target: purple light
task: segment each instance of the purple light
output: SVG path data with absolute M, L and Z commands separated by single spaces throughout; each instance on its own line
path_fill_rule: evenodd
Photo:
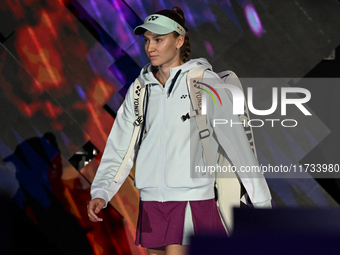
M 206 50 L 208 54 L 212 57 L 214 56 L 214 51 L 212 46 L 210 42 L 208 41 L 204 41 L 204 45 Z
M 77 84 L 75 84 L 75 89 L 81 99 L 85 102 L 87 101 L 86 95 L 84 91 L 81 86 L 80 86 Z
M 249 26 L 251 30 L 257 37 L 261 37 L 263 35 L 264 31 L 262 26 L 261 21 L 253 5 L 249 3 L 247 5 L 246 3 L 244 10 L 247 21 Z
M 196 25 L 195 22 L 194 17 L 190 9 L 187 5 L 184 5 L 185 13 L 186 17 L 187 16 L 186 20 L 188 20 L 192 27 L 196 29 Z M 190 29 L 190 27 L 187 28 Z

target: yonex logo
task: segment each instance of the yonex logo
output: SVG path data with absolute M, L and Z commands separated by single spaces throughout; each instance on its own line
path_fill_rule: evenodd
M 206 89 L 204 89 L 202 85 L 202 87 L 199 86 L 200 84 L 205 86 L 209 88 L 209 89 L 215 93 L 222 107 L 222 102 L 220 97 L 219 95 L 213 87 L 207 84 L 194 80 L 193 83 L 194 83 L 194 87 L 195 87 L 202 90 L 203 91 L 205 91 L 213 100 L 215 104 L 216 105 L 217 105 L 216 101 L 214 97 L 211 92 L 210 92 Z
M 135 93 L 139 96 L 140 96 L 140 92 L 141 88 L 139 85 L 136 87 Z
M 139 115 L 139 98 L 135 98 L 134 101 L 134 112 L 136 117 L 140 116 Z
M 153 21 L 157 19 L 159 17 L 157 16 L 152 16 L 147 20 L 149 21 Z

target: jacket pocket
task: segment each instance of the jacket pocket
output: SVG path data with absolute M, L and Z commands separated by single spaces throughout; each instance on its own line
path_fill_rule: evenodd
M 159 181 L 156 181 L 158 178 L 159 180 L 157 171 L 151 172 L 153 171 L 145 171 L 136 168 L 135 177 L 135 187 L 138 189 L 152 188 L 156 188 L 159 187 Z
M 214 177 L 212 176 L 208 177 L 207 173 L 202 175 L 203 174 L 190 175 L 190 168 L 189 166 L 185 167 L 182 166 L 182 167 L 174 169 L 169 169 L 165 172 L 164 177 L 165 185 L 170 188 L 197 188 L 203 186 L 210 185 L 213 181 L 214 183 Z
M 146 157 L 139 157 L 138 155 L 136 163 L 135 178 L 135 185 L 137 189 L 151 188 L 155 188 L 159 187 L 159 169 L 156 169 L 157 164 L 154 164 L 156 162 L 152 162 L 153 164 L 150 164 L 150 158 Z

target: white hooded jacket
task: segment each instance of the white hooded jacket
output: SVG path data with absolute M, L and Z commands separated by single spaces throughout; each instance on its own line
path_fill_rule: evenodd
M 133 83 L 129 88 L 124 102 L 119 109 L 111 131 L 97 172 L 91 187 L 91 193 L 92 199 L 99 197 L 108 202 L 116 193 L 129 174 L 135 159 L 136 161 L 135 185 L 141 192 L 141 201 L 179 201 L 202 200 L 214 198 L 214 174 L 207 178 L 207 172 L 194 172 L 198 165 L 203 168 L 206 164 L 204 155 L 194 117 L 184 121 L 180 118 L 191 110 L 191 104 L 187 87 L 186 78 L 188 71 L 200 65 L 211 68 L 210 64 L 203 58 L 188 61 L 182 65 L 170 69 L 170 76 L 163 88 L 151 71 L 151 65 L 147 65 L 142 69 L 140 74 L 145 86 L 148 86 L 148 96 L 147 113 L 145 121 L 145 130 L 139 151 L 132 154 L 118 182 L 113 181 L 118 169 L 122 162 L 129 146 L 133 131 L 133 122 L 135 121 L 133 95 Z M 224 106 L 214 106 L 212 100 L 208 100 L 207 126 L 210 132 L 211 157 L 216 158 L 218 145 L 221 144 L 231 162 L 238 170 L 242 166 L 252 166 L 259 165 L 251 149 L 242 125 L 221 125 L 213 127 L 213 119 L 231 119 L 235 122 L 239 122 L 238 116 L 232 115 L 232 104 L 230 98 L 226 92 L 218 91 Z M 247 187 L 250 198 L 254 205 L 261 205 L 270 203 L 271 197 L 267 184 L 262 174 L 258 173 L 242 173 L 242 180 Z M 204 71 L 203 82 L 210 84 L 219 84 L 223 83 L 216 73 L 209 71 Z M 171 83 L 175 84 L 170 90 Z

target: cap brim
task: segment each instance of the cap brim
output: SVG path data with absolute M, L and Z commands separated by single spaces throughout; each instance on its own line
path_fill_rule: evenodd
M 158 24 L 153 24 L 147 23 L 149 24 L 145 24 L 138 26 L 134 29 L 134 33 L 137 35 L 143 34 L 145 31 L 149 31 L 153 33 L 162 35 L 170 33 L 174 31 L 173 29 L 169 29 L 168 27 L 161 26 Z

